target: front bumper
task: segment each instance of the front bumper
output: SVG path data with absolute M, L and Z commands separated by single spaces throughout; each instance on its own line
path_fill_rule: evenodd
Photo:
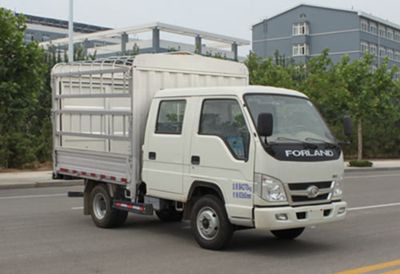
M 257 207 L 254 209 L 255 229 L 261 229 L 276 230 L 303 227 L 343 220 L 345 218 L 347 211 L 347 203 L 343 201 L 339 202 L 334 202 L 330 204 L 320 205 L 315 205 L 296 207 L 284 206 L 286 207 L 265 208 Z

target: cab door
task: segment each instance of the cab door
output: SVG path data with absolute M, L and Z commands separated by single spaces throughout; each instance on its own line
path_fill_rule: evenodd
M 207 182 L 217 185 L 223 193 L 228 215 L 231 220 L 236 220 L 236 223 L 247 222 L 251 223 L 252 214 L 254 155 L 254 140 L 252 140 L 249 130 L 249 123 L 243 114 L 243 110 L 237 98 L 233 97 L 223 97 L 219 98 L 202 98 L 199 102 L 196 118 L 197 120 L 192 138 L 190 158 L 190 181 L 195 182 Z
M 151 110 L 149 114 L 148 121 L 143 149 L 143 168 L 142 173 L 143 181 L 147 184 L 147 194 L 170 199 L 180 197 L 183 191 L 183 166 L 184 156 L 185 138 L 188 133 L 184 128 L 187 101 L 186 99 L 155 99 L 152 104 Z

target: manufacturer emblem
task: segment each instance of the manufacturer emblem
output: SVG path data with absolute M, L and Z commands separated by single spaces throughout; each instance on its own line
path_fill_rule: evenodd
M 319 194 L 320 191 L 318 187 L 314 185 L 313 185 L 309 187 L 308 186 L 307 193 L 307 197 L 310 198 L 316 198 Z

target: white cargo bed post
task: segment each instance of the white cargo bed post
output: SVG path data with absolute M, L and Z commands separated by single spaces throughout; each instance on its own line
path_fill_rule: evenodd
M 56 66 L 52 71 L 53 99 L 53 143 L 54 147 L 53 160 L 53 169 L 56 174 L 62 174 L 124 185 L 135 195 L 136 189 L 136 184 L 139 177 L 139 171 L 132 169 L 138 165 L 132 164 L 133 158 L 132 151 L 134 139 L 133 128 L 133 88 L 132 65 L 133 59 L 107 59 L 107 60 L 69 64 Z

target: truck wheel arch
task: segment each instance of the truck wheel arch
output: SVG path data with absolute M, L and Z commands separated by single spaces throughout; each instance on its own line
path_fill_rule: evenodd
M 184 215 L 184 219 L 186 219 L 190 218 L 192 207 L 197 196 L 202 196 L 208 194 L 212 194 L 221 199 L 222 203 L 225 203 L 225 201 L 223 193 L 219 186 L 214 183 L 210 182 L 200 181 L 194 181 L 192 184 L 188 193 L 186 206 L 185 207 Z

